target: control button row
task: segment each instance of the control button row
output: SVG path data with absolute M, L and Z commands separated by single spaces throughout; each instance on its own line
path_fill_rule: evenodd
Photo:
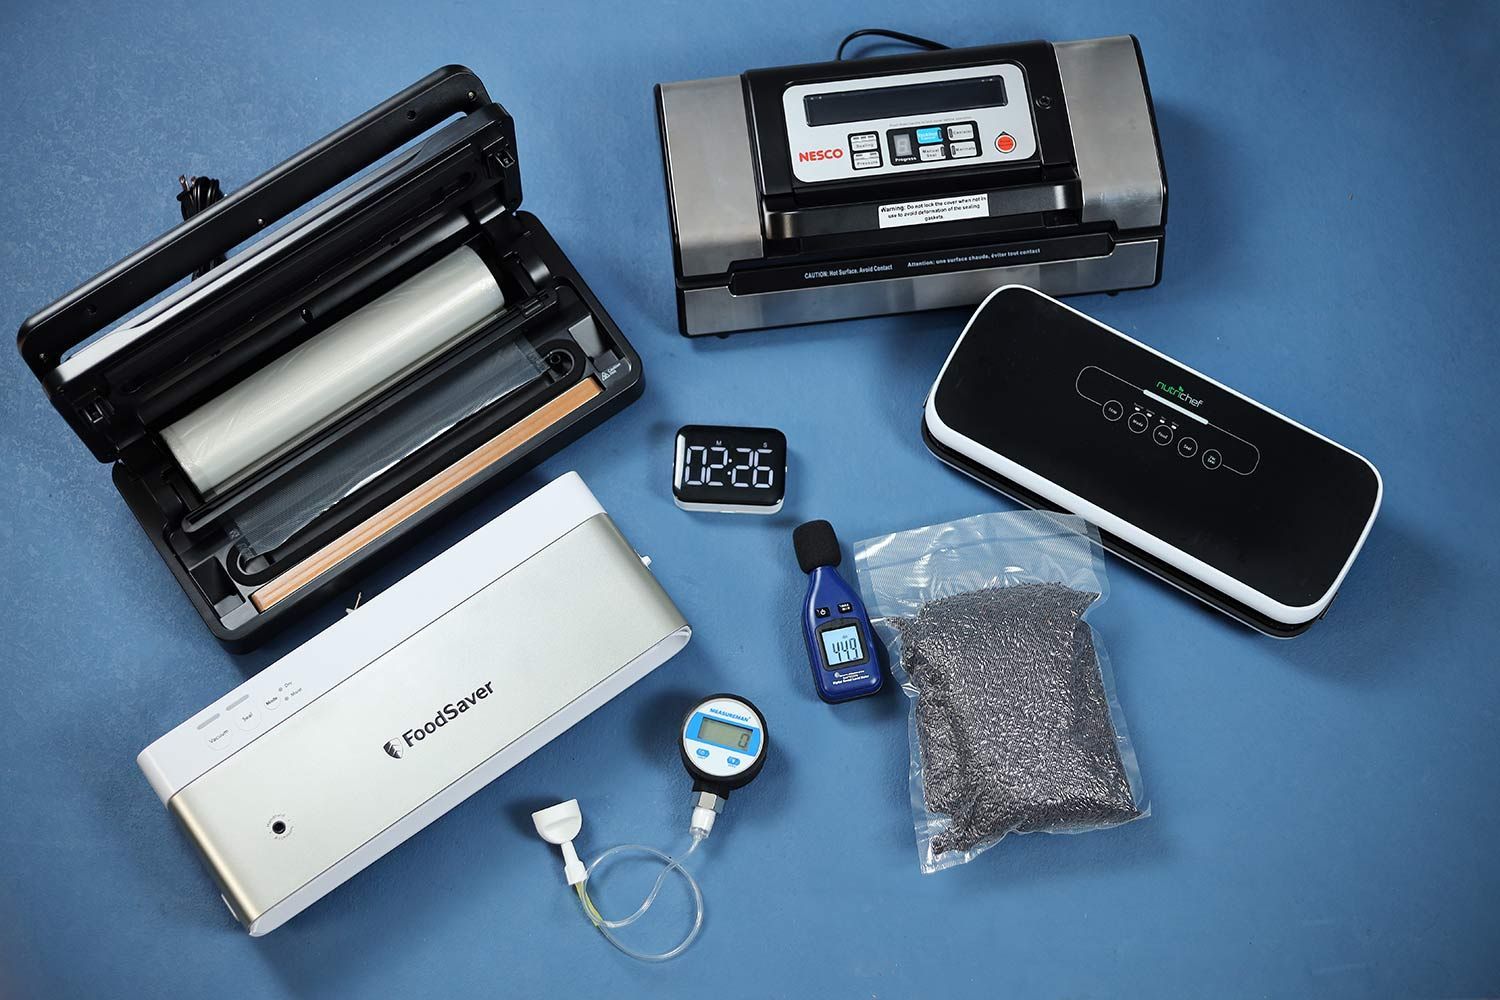
M 243 696 L 225 706 L 220 712 L 198 726 L 209 746 L 221 752 L 236 741 L 232 737 L 235 730 L 247 734 L 253 734 L 261 730 L 266 716 L 280 712 L 287 705 L 299 701 L 304 688 L 299 681 L 284 681 L 268 692 L 257 697 Z
M 1176 437 L 1176 428 L 1169 424 L 1163 423 L 1157 425 L 1152 432 L 1152 439 L 1158 446 L 1169 446 L 1176 438 L 1178 455 L 1190 459 L 1199 454 L 1199 443 L 1191 436 Z M 1151 420 L 1145 412 L 1137 410 L 1130 414 L 1126 424 L 1130 431 L 1137 434 L 1145 433 L 1151 426 Z M 1121 401 L 1111 399 L 1102 404 L 1101 411 L 1104 418 L 1111 422 L 1118 422 L 1125 412 Z M 1212 470 L 1219 468 L 1223 462 L 1222 454 L 1216 449 L 1210 448 L 1203 451 L 1201 461 L 1205 468 Z

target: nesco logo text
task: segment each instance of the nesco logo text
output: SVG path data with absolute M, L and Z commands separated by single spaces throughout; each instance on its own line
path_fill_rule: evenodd
M 490 681 L 454 702 L 447 703 L 439 709 L 433 718 L 405 731 L 400 738 L 387 741 L 382 747 L 391 758 L 400 759 L 407 750 L 428 737 L 436 734 L 442 727 L 455 720 L 493 694 L 493 682 Z
M 840 159 L 843 155 L 843 148 L 833 148 L 831 149 L 823 149 L 804 151 L 799 151 L 798 156 L 800 161 L 805 162 L 832 159 Z

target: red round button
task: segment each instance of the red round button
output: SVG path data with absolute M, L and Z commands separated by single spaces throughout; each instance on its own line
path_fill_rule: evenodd
M 995 144 L 998 151 L 1002 153 L 1011 153 L 1016 147 L 1016 139 L 1008 133 L 1003 132 L 996 137 Z

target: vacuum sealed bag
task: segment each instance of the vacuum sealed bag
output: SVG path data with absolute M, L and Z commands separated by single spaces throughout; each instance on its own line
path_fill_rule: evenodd
M 1150 814 L 1135 756 L 1115 694 L 1107 657 L 1085 616 L 1108 592 L 1096 530 L 1080 518 L 1039 511 L 988 514 L 860 541 L 855 547 L 858 578 L 871 620 L 890 653 L 892 670 L 909 699 L 910 785 L 920 866 L 925 874 L 969 861 L 1012 832 L 1072 833 L 1116 826 Z

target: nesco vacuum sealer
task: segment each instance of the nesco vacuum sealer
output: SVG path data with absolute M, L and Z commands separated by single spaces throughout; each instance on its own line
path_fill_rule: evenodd
M 273 930 L 537 750 L 681 650 L 691 633 L 679 611 L 579 477 L 571 473 L 541 489 L 148 746 L 137 759 L 150 784 L 198 850 L 234 916 L 255 936 Z
M 28 319 L 18 335 L 21 354 L 56 408 L 99 460 L 114 463 L 114 484 L 214 635 L 247 646 L 282 618 L 483 483 L 530 466 L 634 399 L 642 388 L 640 359 L 538 219 L 523 211 L 513 121 L 469 69 L 449 67 L 432 74 L 199 213 Z M 366 174 L 215 266 L 224 254 L 363 170 Z M 197 270 L 202 275 L 96 338 L 99 332 Z
M 1193 370 L 1031 288 L 1007 285 L 988 296 L 965 328 L 925 400 L 923 439 L 940 460 L 1028 506 L 1077 514 L 1098 526 L 1105 547 L 1184 591 L 1266 634 L 1285 638 L 1299 634 L 1325 613 L 1370 531 L 1382 500 L 1382 478 L 1367 459 Z
M 658 85 L 656 95 L 673 237 L 681 331 L 693 335 L 973 304 L 1001 283 L 1020 282 L 1060 295 L 1146 287 L 1159 281 L 1166 216 L 1166 187 L 1151 98 L 1139 46 L 1132 36 L 1059 43 L 1031 42 L 748 71 L 742 75 Z

